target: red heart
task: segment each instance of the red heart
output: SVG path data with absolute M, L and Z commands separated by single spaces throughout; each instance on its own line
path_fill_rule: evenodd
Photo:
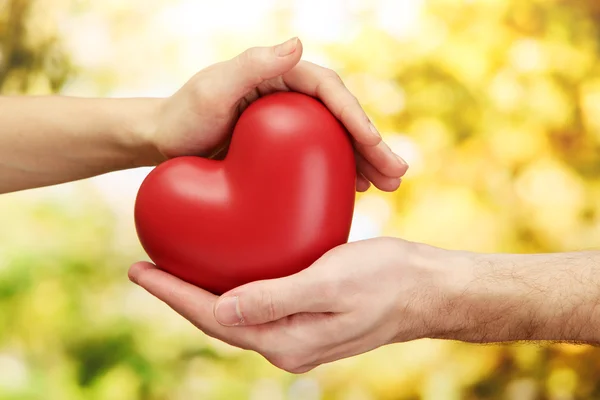
M 221 294 L 237 286 L 253 281 L 287 276 L 308 267 L 328 250 L 347 242 L 354 210 L 356 170 L 352 145 L 346 130 L 324 105 L 314 98 L 297 93 L 281 92 L 258 99 L 243 112 L 235 127 L 227 157 L 222 161 L 196 157 L 179 157 L 160 164 L 146 177 L 138 192 L 135 208 L 136 229 L 141 243 L 149 256 L 159 267 L 182 279 L 216 294 Z

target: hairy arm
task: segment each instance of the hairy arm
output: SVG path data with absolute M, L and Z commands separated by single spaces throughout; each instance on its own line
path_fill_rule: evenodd
M 350 243 L 334 248 L 305 270 L 287 277 L 252 282 L 234 289 L 218 297 L 173 276 L 148 263 L 137 263 L 130 268 L 129 278 L 167 304 L 207 334 L 239 347 L 257 351 L 273 364 L 289 372 L 304 373 L 320 365 L 366 352 L 387 344 L 425 338 L 449 339 L 477 343 L 511 342 L 528 340 L 573 342 L 594 344 L 599 343 L 600 320 L 595 307 L 600 301 L 600 252 L 590 252 L 529 255 L 481 254 L 448 250 L 395 238 L 382 237 Z
M 530 255 L 454 253 L 453 259 L 460 277 L 454 295 L 449 297 L 443 308 L 447 327 L 441 337 L 472 342 L 501 342 L 526 340 L 572 342 L 593 344 L 600 343 L 600 316 L 597 311 L 600 300 L 600 251 Z
M 155 99 L 87 99 L 55 96 L 35 97 L 16 97 L 0 97 L 0 193 L 9 192 L 77 180 L 117 170 L 154 164 L 159 161 L 158 155 L 144 135 L 157 103 Z

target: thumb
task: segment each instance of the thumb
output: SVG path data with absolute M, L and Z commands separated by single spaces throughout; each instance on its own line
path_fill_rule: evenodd
M 278 320 L 287 316 L 303 312 L 328 312 L 329 298 L 323 294 L 327 292 L 319 290 L 319 285 L 307 280 L 299 275 L 293 275 L 288 277 L 269 280 L 259 281 L 244 285 L 222 295 L 215 304 L 214 313 L 215 317 L 219 323 L 226 326 L 249 325 L 258 325 Z
M 289 71 L 299 62 L 302 55 L 302 43 L 298 38 L 294 37 L 279 45 L 267 47 L 256 47 L 250 48 L 232 59 L 225 62 L 223 72 L 225 76 L 221 82 L 228 87 L 227 91 L 236 97 L 241 97 L 264 81 L 281 75 Z

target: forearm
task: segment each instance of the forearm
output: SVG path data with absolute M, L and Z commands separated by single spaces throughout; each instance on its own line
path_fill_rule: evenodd
M 160 157 L 152 147 L 149 138 L 154 110 L 158 101 L 154 99 L 87 99 L 53 96 L 41 97 L 0 97 L 0 193 L 50 185 L 86 178 L 112 171 L 153 164 L 157 162 Z
M 528 340 L 560 341 L 594 343 L 600 343 L 600 317 L 597 312 L 600 301 L 600 251 L 529 255 L 453 253 L 452 262 L 457 268 L 454 277 L 454 293 L 445 301 L 447 328 L 442 337 L 473 342 L 498 342 Z

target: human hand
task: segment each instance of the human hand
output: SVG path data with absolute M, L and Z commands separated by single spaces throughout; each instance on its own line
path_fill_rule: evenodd
M 378 238 L 343 245 L 333 249 L 308 268 L 288 277 L 254 282 L 236 288 L 218 297 L 183 281 L 146 262 L 134 264 L 129 271 L 129 278 L 163 301 L 205 333 L 232 345 L 258 352 L 277 367 L 293 373 L 307 372 L 319 365 L 366 352 L 387 344 L 423 338 L 448 339 L 479 343 L 491 343 L 527 340 L 543 340 L 598 344 L 600 285 L 600 251 L 547 254 L 485 254 L 447 250 L 391 238 Z
M 215 64 L 200 71 L 172 96 L 159 102 L 153 124 L 145 124 L 147 139 L 160 154 L 159 158 L 166 159 L 179 156 L 192 155 L 220 158 L 226 153 L 233 126 L 244 109 L 259 97 L 278 91 L 295 91 L 319 98 L 342 123 L 349 132 L 353 139 L 357 164 L 357 190 L 366 191 L 371 183 L 383 191 L 395 191 L 400 184 L 400 180 L 407 170 L 407 163 L 392 152 L 381 138 L 356 99 L 348 90 L 335 72 L 306 61 L 301 61 L 302 47 L 301 41 L 295 38 L 277 46 L 250 48 L 232 59 Z
M 379 238 L 344 245 L 331 250 L 310 267 L 292 276 L 246 284 L 218 297 L 183 281 L 145 262 L 134 264 L 129 273 L 130 279 L 163 301 L 205 333 L 232 345 L 260 353 L 275 366 L 294 373 L 303 373 L 319 365 L 362 353 L 390 343 L 437 336 L 445 327 L 439 311 L 454 291 L 455 278 L 450 278 L 442 261 L 445 251 L 427 246 L 389 238 Z

